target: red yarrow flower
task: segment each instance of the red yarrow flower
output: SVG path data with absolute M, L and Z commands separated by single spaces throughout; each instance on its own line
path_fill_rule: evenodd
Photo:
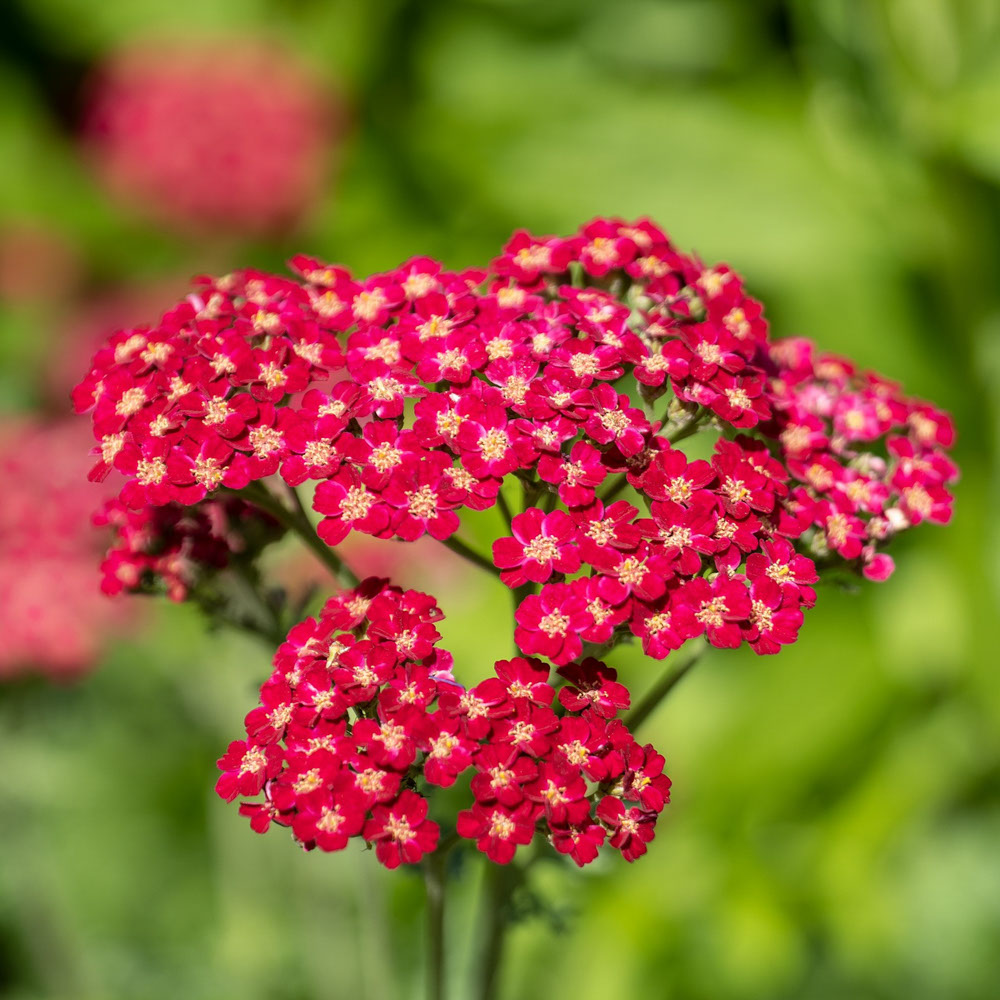
M 620 799 L 613 796 L 604 796 L 597 807 L 597 816 L 610 832 L 609 843 L 614 847 L 620 850 L 625 860 L 632 862 L 647 852 L 647 844 L 655 837 L 655 815 L 638 808 L 627 808 Z
M 273 744 L 258 746 L 242 740 L 237 740 L 230 743 L 226 754 L 218 760 L 218 768 L 223 771 L 216 784 L 216 792 L 228 802 L 240 795 L 252 796 L 260 792 L 268 780 L 276 776 L 280 770 L 283 754 L 281 748 Z
M 478 849 L 497 864 L 508 864 L 514 857 L 518 846 L 530 844 L 535 832 L 535 817 L 540 808 L 528 800 L 513 808 L 508 808 L 499 803 L 487 807 L 476 801 L 470 810 L 459 811 L 456 828 L 459 836 L 476 840 Z
M 734 578 L 720 575 L 711 583 L 704 579 L 696 579 L 684 585 L 674 597 L 674 601 L 688 608 L 712 645 L 725 648 L 737 648 L 743 640 L 739 623 L 748 619 L 751 611 L 751 600 L 742 578 Z
M 362 835 L 366 841 L 374 844 L 377 859 L 389 869 L 396 869 L 401 863 L 414 864 L 437 847 L 440 833 L 438 824 L 427 818 L 428 801 L 414 791 L 404 790 L 392 805 L 376 805 L 369 820 L 365 823 Z
M 516 622 L 515 641 L 521 650 L 528 655 L 543 655 L 558 664 L 567 663 L 581 653 L 582 647 L 579 633 L 590 624 L 584 597 L 573 587 L 565 584 L 546 584 L 539 594 L 528 595 L 522 602 L 515 613 Z
M 576 545 L 576 524 L 566 512 L 557 510 L 547 514 L 537 508 L 530 508 L 512 519 L 513 537 L 500 538 L 493 543 L 493 562 L 501 571 L 500 578 L 508 587 L 515 588 L 527 582 L 543 583 L 555 573 L 574 573 L 580 566 L 580 557 Z

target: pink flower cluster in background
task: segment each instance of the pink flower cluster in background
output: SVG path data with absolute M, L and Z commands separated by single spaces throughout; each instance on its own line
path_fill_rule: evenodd
M 259 833 L 274 823 L 290 827 L 296 839 L 308 849 L 341 850 L 356 836 L 374 846 L 378 859 L 389 868 L 418 861 L 438 846 L 440 829 L 428 816 L 427 786 L 451 787 L 469 769 L 474 803 L 457 817 L 457 832 L 498 863 L 508 863 L 538 833 L 581 866 L 594 860 L 605 839 L 631 861 L 645 853 L 658 816 L 668 801 L 670 782 L 662 773 L 663 759 L 651 746 L 640 746 L 616 715 L 629 705 L 629 695 L 612 670 L 592 658 L 559 671 L 566 684 L 556 696 L 547 665 L 533 658 L 497 662 L 494 676 L 467 690 L 453 680 L 451 655 L 436 647 L 441 613 L 432 597 L 370 578 L 355 589 L 328 601 L 319 617 L 297 624 L 276 654 L 272 676 L 261 688 L 261 703 L 246 716 L 247 739 L 234 741 L 219 763 L 218 793 L 226 800 L 263 793 L 263 801 L 244 801 L 239 808 Z
M 116 197 L 166 225 L 218 236 L 271 233 L 293 225 L 318 197 L 328 162 L 335 123 L 331 101 L 322 84 L 278 47 L 235 46 L 228 40 L 225 45 L 149 44 L 123 50 L 102 68 L 88 112 L 84 138 L 101 180 Z
M 87 465 L 84 455 L 87 437 L 74 419 L 45 423 L 20 419 L 0 423 L 0 474 L 4 483 L 0 501 L 0 626 L 4 636 L 0 649 L 0 678 L 34 670 L 57 678 L 72 677 L 91 667 L 99 655 L 105 636 L 126 624 L 125 609 L 105 601 L 93 583 L 93 565 L 101 547 L 90 525 L 95 496 L 84 477 Z

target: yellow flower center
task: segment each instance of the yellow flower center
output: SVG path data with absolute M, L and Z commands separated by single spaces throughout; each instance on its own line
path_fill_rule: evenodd
M 539 628 L 547 634 L 550 638 L 559 635 L 564 636 L 570 623 L 569 617 L 558 612 L 552 612 L 542 617 L 539 623 Z
M 497 428 L 490 428 L 482 437 L 479 442 L 479 449 L 483 458 L 489 461 L 499 460 L 505 455 L 509 447 L 509 438 L 504 430 Z
M 710 627 L 721 627 L 725 622 L 724 616 L 728 611 L 728 607 L 722 597 L 717 597 L 703 603 L 696 615 L 697 620 L 703 624 Z

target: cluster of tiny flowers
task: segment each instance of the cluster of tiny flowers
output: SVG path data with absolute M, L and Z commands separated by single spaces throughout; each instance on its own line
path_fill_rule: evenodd
M 94 502 L 93 487 L 85 482 L 87 437 L 74 419 L 40 423 L 37 419 L 20 418 L 0 422 L 0 473 L 4 483 L 0 499 L 0 626 L 4 632 L 0 651 L 0 678 L 28 671 L 39 671 L 56 678 L 77 675 L 95 665 L 107 635 L 125 625 L 123 611 L 102 599 L 93 582 L 93 564 L 100 551 L 89 522 Z
M 663 772 L 664 758 L 650 745 L 641 746 L 617 715 L 631 704 L 628 690 L 618 681 L 615 671 L 593 657 L 564 665 L 558 672 L 565 685 L 557 691 L 549 682 L 550 668 L 538 659 L 521 657 L 495 663 L 495 675 L 466 692 L 441 694 L 442 711 L 461 718 L 461 733 L 480 744 L 472 761 L 476 772 L 470 784 L 475 804 L 458 814 L 457 834 L 470 839 L 492 860 L 503 865 L 513 859 L 518 845 L 529 845 L 537 831 L 579 866 L 592 862 L 605 841 L 630 863 L 645 853 L 654 835 L 656 820 L 669 800 L 670 780 Z
M 221 760 L 217 792 L 227 800 L 263 793 L 263 801 L 243 801 L 239 808 L 259 833 L 274 823 L 289 828 L 305 849 L 341 850 L 356 836 L 373 845 L 378 859 L 389 868 L 416 862 L 437 847 L 441 828 L 428 815 L 430 787 L 450 787 L 469 769 L 474 805 L 458 815 L 457 830 L 497 863 L 506 863 L 538 833 L 580 865 L 593 861 L 606 838 L 630 861 L 645 853 L 658 815 L 668 801 L 670 781 L 662 772 L 664 760 L 651 746 L 640 746 L 615 715 L 629 704 L 629 694 L 605 665 L 589 659 L 561 670 L 566 683 L 556 696 L 546 664 L 523 657 L 495 664 L 495 676 L 467 691 L 453 679 L 451 655 L 436 647 L 441 612 L 430 596 L 389 586 L 386 581 L 370 577 L 356 588 L 328 601 L 320 615 L 296 625 L 276 654 L 273 673 L 261 688 L 260 704 L 245 717 L 247 738 L 232 742 Z
M 87 114 L 84 139 L 101 180 L 114 195 L 163 224 L 209 234 L 255 234 L 278 231 L 296 222 L 319 194 L 332 135 L 330 103 L 320 84 L 277 47 L 194 46 L 187 41 L 181 46 L 160 43 L 129 48 L 115 55 L 101 70 Z
M 584 642 L 611 646 L 627 632 L 639 638 L 648 656 L 661 660 L 688 640 L 704 634 L 712 645 L 733 648 L 745 641 L 758 653 L 773 653 L 796 638 L 804 608 L 815 602 L 816 565 L 791 545 L 804 531 L 805 522 L 788 504 L 787 474 L 761 444 L 739 435 L 734 441 L 718 440 L 712 461 L 692 460 L 664 442 L 641 473 L 628 472 L 628 480 L 649 506 L 649 518 L 625 499 L 606 504 L 592 495 L 585 504 L 547 513 L 533 507 L 513 517 L 513 535 L 493 543 L 494 561 L 507 585 L 520 586 L 526 581 L 543 584 L 539 592 L 525 595 L 516 612 L 515 640 L 522 652 L 543 655 L 559 665 L 580 656 Z
M 458 509 L 492 507 L 505 477 L 516 475 L 547 502 L 523 520 L 523 532 L 547 525 L 528 551 L 529 571 L 501 561 L 507 579 L 542 582 L 583 562 L 595 569 L 590 582 L 552 583 L 521 614 L 522 635 L 559 624 L 524 649 L 564 662 L 577 654 L 577 627 L 599 636 L 628 621 L 656 648 L 700 627 L 730 646 L 735 626 L 763 652 L 786 640 L 812 574 L 807 566 L 791 571 L 787 547 L 809 529 L 810 552 L 833 550 L 872 576 L 886 575 L 872 544 L 925 517 L 942 519 L 954 470 L 939 448 L 952 436 L 945 416 L 924 403 L 907 400 L 885 381 L 824 362 L 815 373 L 803 341 L 769 343 L 760 305 L 744 293 L 740 279 L 726 267 L 708 268 L 680 253 L 653 224 L 597 220 L 568 240 L 517 233 L 488 271 L 447 272 L 430 259 L 416 258 L 394 271 L 356 282 L 346 270 L 301 257 L 292 262 L 302 281 L 249 271 L 199 283 L 197 290 L 153 327 L 122 330 L 95 356 L 91 372 L 74 392 L 78 410 L 93 410 L 97 480 L 114 467 L 127 478 L 120 497 L 130 508 L 199 502 L 222 487 L 235 490 L 277 474 L 290 486 L 319 479 L 314 502 L 322 538 L 335 547 L 353 530 L 411 541 L 425 534 L 445 540 L 459 528 Z M 711 463 L 687 461 L 670 443 L 704 423 L 744 433 L 735 441 L 721 440 Z M 635 520 L 632 506 L 602 507 L 615 475 L 653 505 L 652 519 Z M 769 568 L 736 585 L 731 579 L 749 553 L 765 556 Z M 854 449 L 860 435 L 869 448 L 890 433 L 884 456 Z M 654 419 L 654 403 L 670 386 L 673 394 L 662 420 Z M 787 609 L 779 638 L 768 628 Z M 505 545 L 497 557 L 516 560 L 515 546 Z M 559 501 L 571 512 L 568 518 L 549 510 Z
M 893 570 L 884 546 L 897 532 L 923 521 L 948 521 L 956 469 L 945 452 L 955 437 L 948 415 L 802 340 L 770 341 L 762 310 L 733 271 L 681 253 L 653 222 L 598 218 L 569 238 L 516 233 L 487 269 L 453 272 L 425 257 L 364 279 L 306 256 L 293 258 L 294 279 L 249 270 L 197 282 L 194 292 L 155 325 L 118 331 L 99 352 L 73 396 L 77 410 L 93 412 L 95 481 L 114 470 L 124 478 L 113 518 L 142 532 L 165 506 L 168 535 L 186 508 L 203 525 L 207 506 L 234 495 L 268 510 L 309 481 L 321 539 L 334 548 L 357 532 L 381 539 L 438 539 L 491 567 L 456 539 L 460 509 L 502 508 L 511 532 L 493 543 L 492 567 L 517 596 L 514 638 L 525 658 L 497 664 L 496 677 L 467 693 L 450 678 L 433 624 L 439 614 L 431 598 L 369 584 L 291 633 L 245 740 L 224 757 L 223 795 L 265 793 L 264 805 L 246 806 L 256 827 L 282 822 L 305 844 L 329 847 L 361 835 L 390 865 L 420 857 L 438 840 L 421 791 L 475 766 L 473 808 L 462 813 L 457 832 L 501 862 L 538 829 L 581 864 L 606 840 L 633 859 L 653 832 L 662 760 L 597 706 L 619 689 L 612 673 L 587 654 L 634 637 L 657 660 L 699 635 L 715 646 L 770 654 L 795 641 L 822 569 L 841 568 L 881 581 Z M 587 705 L 556 701 L 544 663 L 554 663 L 577 691 L 598 692 Z M 131 572 L 138 549 L 126 540 L 105 578 Z M 693 461 L 677 445 L 704 430 L 717 439 Z M 462 714 L 474 696 L 487 707 Z M 284 482 L 271 494 L 263 480 Z
M 94 516 L 95 525 L 113 528 L 114 539 L 101 566 L 101 589 L 106 595 L 115 596 L 123 593 L 164 594 L 173 601 L 183 601 L 208 574 L 225 569 L 235 555 L 246 556 L 277 537 L 283 531 L 271 516 L 238 498 L 211 500 L 192 508 L 174 504 L 132 510 L 116 498 L 108 501 L 103 509 Z
M 793 489 L 793 502 L 813 529 L 812 548 L 820 557 L 835 553 L 847 561 L 860 561 L 865 576 L 878 582 L 886 579 L 894 569 L 892 558 L 877 549 L 900 531 L 925 521 L 946 525 L 951 519 L 953 498 L 946 488 L 958 478 L 958 469 L 945 452 L 955 441 L 955 430 L 950 416 L 932 405 L 903 396 L 898 385 L 876 375 L 859 371 L 849 360 L 826 354 L 817 356 L 812 343 L 801 339 L 786 339 L 770 346 L 770 357 L 777 371 L 770 383 L 777 431 Z

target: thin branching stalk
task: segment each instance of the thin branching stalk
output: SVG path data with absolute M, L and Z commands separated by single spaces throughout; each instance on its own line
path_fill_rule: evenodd
M 245 562 L 236 561 L 231 567 L 232 577 L 238 584 L 250 606 L 256 609 L 259 618 L 249 618 L 245 620 L 237 618 L 230 619 L 231 623 L 248 631 L 257 634 L 275 646 L 281 645 L 287 633 L 287 628 L 278 609 L 269 601 L 261 591 L 259 578 L 253 568 Z
M 485 570 L 494 576 L 499 576 L 499 571 L 491 561 L 456 536 L 454 535 L 441 541 L 445 546 L 475 565 Z
M 299 492 L 296 487 L 290 487 L 289 492 L 292 498 L 294 507 L 300 522 L 307 523 L 312 525 L 312 520 Z
M 305 511 L 298 494 L 293 492 L 296 502 L 296 510 L 291 510 L 260 483 L 253 483 L 243 491 L 248 501 L 269 513 L 289 530 L 298 535 L 320 560 L 342 584 L 355 587 L 360 580 L 357 576 L 330 547 L 320 538 Z
M 497 505 L 507 525 L 508 530 L 512 532 L 512 523 L 513 513 L 501 489 L 497 494 Z
M 626 473 L 622 473 L 613 480 L 609 487 L 604 493 L 600 495 L 600 499 L 606 504 L 619 495 L 628 485 Z
M 702 407 L 695 415 L 679 428 L 671 434 L 666 435 L 668 441 L 673 445 L 698 432 L 703 426 L 705 422 L 712 412 Z
M 699 642 L 687 660 L 678 667 L 671 664 L 649 690 L 624 718 L 624 723 L 632 733 L 640 726 L 696 664 L 704 654 L 707 648 L 704 642 Z

